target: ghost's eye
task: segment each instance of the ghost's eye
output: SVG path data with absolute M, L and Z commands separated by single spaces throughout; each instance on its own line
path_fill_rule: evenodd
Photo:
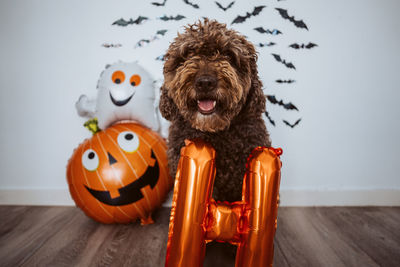
M 86 170 L 87 169 L 89 171 L 94 171 L 98 168 L 99 164 L 99 159 L 97 153 L 92 149 L 88 149 L 83 153 L 82 158 L 82 163 Z
M 125 79 L 125 74 L 121 71 L 117 70 L 119 71 L 115 71 L 112 75 L 112 81 L 117 84 L 123 83 Z
M 138 86 L 141 82 L 141 78 L 140 76 L 135 74 L 136 75 L 132 75 L 130 79 L 130 84 L 133 86 Z
M 117 140 L 119 145 L 125 152 L 132 153 L 136 151 L 138 149 L 139 145 L 139 139 L 136 133 L 129 131 L 125 131 L 123 132 L 122 132 L 118 135 Z

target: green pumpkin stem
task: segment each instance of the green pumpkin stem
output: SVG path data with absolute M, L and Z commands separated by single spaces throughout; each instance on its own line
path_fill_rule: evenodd
M 98 122 L 97 118 L 92 118 L 94 119 L 91 119 L 84 123 L 84 126 L 91 132 L 92 132 L 93 135 L 102 130 L 98 127 Z

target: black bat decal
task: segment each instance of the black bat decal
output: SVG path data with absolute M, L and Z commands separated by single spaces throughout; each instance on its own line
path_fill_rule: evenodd
M 169 16 L 163 15 L 165 16 L 158 18 L 164 21 L 174 20 L 178 21 L 183 19 L 186 18 L 186 17 L 182 15 L 178 15 L 174 17 L 175 16 Z
M 135 48 L 140 47 L 142 47 L 146 44 L 150 43 L 152 40 L 148 39 L 142 39 L 140 40 L 136 43 Z
M 103 43 L 102 46 L 106 48 L 117 48 L 122 47 L 122 44 L 117 44 L 107 43 Z
M 303 44 L 305 43 L 301 44 L 294 43 L 290 45 L 288 46 L 295 49 L 310 49 L 319 45 L 309 42 L 308 44 Z
M 183 0 L 183 2 L 193 7 L 194 8 L 198 9 L 200 7 L 196 4 L 192 4 L 194 3 L 189 2 L 189 0 Z
M 158 30 L 156 34 L 159 35 L 160 35 L 164 36 L 165 34 L 168 30 L 164 29 L 162 30 Z
M 288 110 L 296 110 L 298 111 L 297 107 L 290 102 L 289 103 L 285 103 L 281 100 L 278 101 L 274 95 L 268 95 L 266 96 L 268 100 L 268 101 L 272 103 L 272 104 L 276 104 L 283 107 Z
M 267 43 L 259 43 L 258 46 L 261 47 L 268 47 L 273 46 L 277 43 L 271 42 Z
M 295 82 L 295 80 L 290 80 L 292 79 L 287 80 L 283 80 L 279 79 L 275 81 L 277 82 L 275 83 L 286 83 L 290 84 Z
M 275 126 L 275 122 L 269 115 L 268 111 L 266 111 L 265 114 L 270 123 L 274 126 Z
M 131 19 L 127 21 L 122 18 L 118 20 L 113 23 L 112 24 L 112 25 L 123 26 L 123 27 L 127 26 L 131 24 L 136 24 L 138 25 L 142 23 L 144 21 L 149 19 L 146 17 L 140 16 L 135 20 Z
M 280 55 L 274 54 L 272 54 L 274 57 L 276 61 L 280 62 L 286 66 L 287 68 L 296 69 L 294 65 L 290 62 L 286 62 L 285 60 L 280 57 Z
M 238 16 L 233 20 L 231 24 L 239 23 L 243 23 L 246 20 L 252 16 L 255 16 L 259 14 L 266 6 L 256 6 L 253 11 L 252 13 L 247 12 L 245 16 Z
M 164 56 L 165 58 L 165 55 L 161 55 L 159 56 L 154 60 L 165 61 Z
M 304 28 L 308 30 L 308 29 L 307 25 L 302 21 L 304 20 L 296 20 L 295 21 L 294 16 L 290 16 L 288 15 L 288 11 L 284 9 L 280 8 L 276 8 L 277 12 L 278 11 L 282 18 L 287 19 L 291 22 L 297 27 L 300 28 Z
M 156 40 L 159 40 L 163 35 L 164 37 L 165 33 L 169 30 L 159 30 L 155 33 L 157 34 L 153 36 L 148 39 L 143 39 L 139 40 L 135 46 L 135 48 L 139 47 L 143 47 L 144 45 L 152 42 Z
M 161 3 L 153 2 L 151 4 L 159 7 L 160 6 L 165 6 L 167 0 L 165 0 Z
M 264 33 L 273 35 L 277 35 L 282 34 L 282 32 L 276 29 L 271 30 L 267 29 L 266 31 L 263 27 L 258 27 L 253 29 L 257 31 L 260 33 Z
M 283 120 L 284 123 L 292 128 L 293 128 L 299 124 L 301 120 L 301 119 L 302 118 L 298 119 L 295 123 L 291 124 L 287 121 L 285 120 Z
M 220 3 L 215 1 L 215 2 L 219 8 L 223 10 L 223 11 L 227 11 L 228 9 L 232 7 L 235 2 L 236 1 L 231 2 L 227 7 L 223 7 Z

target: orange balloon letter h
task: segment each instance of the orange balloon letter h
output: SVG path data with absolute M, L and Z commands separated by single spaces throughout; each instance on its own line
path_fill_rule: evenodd
M 243 182 L 242 201 L 232 203 L 224 202 L 217 202 L 211 198 L 215 174 L 215 151 L 211 146 L 200 140 L 186 141 L 186 146 L 182 148 L 176 175 L 170 220 L 166 262 L 165 267 L 202 267 L 204 258 L 206 243 L 214 240 L 231 243 L 237 245 L 236 267 L 272 266 L 273 260 L 273 245 L 275 232 L 277 224 L 277 215 L 279 192 L 281 162 L 279 158 L 283 150 L 279 149 L 260 147 L 253 150 L 246 165 L 246 172 Z

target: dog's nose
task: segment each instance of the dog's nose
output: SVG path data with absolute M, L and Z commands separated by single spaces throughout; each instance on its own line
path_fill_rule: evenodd
M 203 76 L 201 76 L 196 79 L 195 84 L 196 88 L 197 88 L 204 91 L 209 91 L 213 89 L 217 86 L 217 78 L 213 76 L 207 75 Z

